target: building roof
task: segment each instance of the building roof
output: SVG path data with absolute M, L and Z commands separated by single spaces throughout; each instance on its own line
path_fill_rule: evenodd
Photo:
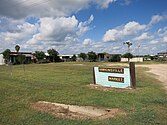
M 15 52 L 11 52 L 10 55 L 15 55 L 13 56 L 21 55 L 25 55 L 27 57 L 32 57 L 32 53 L 30 52 L 17 52 L 19 53 Z

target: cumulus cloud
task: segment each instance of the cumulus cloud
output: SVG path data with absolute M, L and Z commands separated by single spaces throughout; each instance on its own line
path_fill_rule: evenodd
M 93 40 L 91 39 L 86 39 L 83 41 L 83 45 L 87 46 L 92 44 L 93 42 Z
M 118 50 L 122 47 L 116 46 L 112 47 L 113 50 Z
M 77 33 L 78 36 L 79 34 L 79 36 L 83 34 L 89 30 L 90 30 L 90 27 L 88 25 L 94 20 L 94 16 L 92 15 L 91 15 L 88 21 L 82 22 L 80 22 L 78 26 L 79 30 Z
M 96 0 L 97 4 L 102 8 L 108 8 L 109 4 L 117 1 L 118 0 L 102 0 L 104 1 L 100 0 Z
M 148 25 L 151 26 L 158 23 L 163 20 L 167 20 L 167 15 L 155 15 L 153 16 L 152 16 L 151 20 Z
M 29 23 L 25 20 L 18 23 L 14 23 L 13 19 L 8 19 L 12 24 L 12 30 L 7 29 L 6 31 L 5 27 L 0 33 L 0 43 L 5 43 L 1 46 L 3 46 L 3 48 L 10 48 L 18 43 L 21 47 L 21 49 L 28 50 L 28 51 L 35 50 L 40 50 L 44 49 L 45 50 L 48 48 L 53 47 L 51 48 L 58 47 L 65 48 L 66 46 L 71 47 L 80 43 L 79 37 L 89 30 L 91 29 L 89 25 L 93 20 L 94 18 L 92 14 L 89 19 L 83 22 L 78 21 L 75 16 L 67 17 L 61 17 L 53 18 L 49 17 L 39 18 L 38 22 L 34 24 Z M 83 43 L 86 45 L 86 41 L 88 45 L 89 44 L 88 39 Z M 2 19 L 0 25 L 3 23 Z
M 37 45 L 47 47 L 49 50 L 49 47 L 56 48 L 61 52 L 66 48 L 66 50 L 71 48 L 73 52 L 77 50 L 76 48 L 74 49 L 75 46 L 81 46 L 79 38 L 82 35 L 90 29 L 91 29 L 89 25 L 93 20 L 94 18 L 92 14 L 89 19 L 87 21 L 81 22 L 78 21 L 75 16 L 68 17 L 64 17 L 50 18 L 49 17 L 45 18 L 40 18 L 38 23 L 39 23 L 38 33 L 34 34 L 32 38 L 27 41 L 24 47 L 27 48 L 28 48 L 31 46 Z M 83 43 L 84 46 L 86 46 L 90 45 L 93 41 L 90 39 L 85 39 Z
M 167 43 L 167 37 L 166 35 L 163 39 L 163 41 Z
M 149 42 L 151 43 L 149 44 L 156 44 L 160 42 L 157 40 L 153 40 Z
M 135 41 L 143 41 L 147 40 L 144 45 L 151 47 L 157 43 L 160 42 L 160 45 L 163 45 L 161 43 L 166 44 L 167 40 L 167 27 L 159 29 L 157 32 L 151 32 L 149 28 L 155 24 L 160 22 L 166 19 L 166 15 L 154 15 L 150 20 L 149 24 L 145 25 L 138 22 L 132 21 L 114 28 L 109 29 L 103 36 L 102 41 L 97 41 L 90 38 L 84 39 L 83 41 L 79 38 L 87 32 L 92 29 L 90 25 L 94 19 L 93 15 L 89 16 L 91 17 L 85 21 L 80 21 L 74 16 L 71 15 L 81 10 L 87 8 L 92 5 L 94 5 L 99 8 L 104 9 L 108 8 L 110 4 L 118 1 L 116 0 L 34 0 L 36 1 L 28 0 L 29 1 L 23 0 L 0 0 L 0 37 L 1 51 L 7 48 L 13 48 L 14 51 L 14 45 L 19 44 L 24 51 L 32 51 L 39 50 L 46 51 L 47 49 L 54 48 L 62 54 L 74 54 L 82 52 L 94 51 L 97 52 L 122 53 L 127 50 L 123 47 L 122 42 L 130 39 L 133 43 L 133 46 L 136 46 Z M 34 24 L 29 23 L 26 19 L 34 17 L 38 19 L 32 23 Z M 121 0 L 127 5 L 132 1 L 130 0 Z M 121 41 L 119 42 L 108 42 L 110 41 Z
M 7 27 L 7 32 L 4 28 L 2 32 L 0 32 L 0 42 L 4 48 L 10 48 L 10 46 L 15 45 L 17 42 L 17 44 L 21 44 L 26 40 L 32 37 L 32 35 L 36 33 L 38 30 L 38 25 L 36 24 L 32 24 L 25 22 L 21 22 L 17 23 L 17 26 L 16 23 L 12 21 L 9 18 L 8 21 L 12 23 L 13 22 L 12 29 L 8 30 L 9 27 Z M 9 25 L 11 25 L 10 23 Z
M 167 27 L 162 28 L 158 29 L 157 34 L 159 38 L 161 38 L 162 43 L 163 42 L 167 42 Z
M 77 12 L 85 8 L 89 7 L 90 4 L 95 4 L 101 7 L 102 8 L 107 8 L 109 5 L 110 4 L 116 1 L 116 0 L 94 0 L 34 0 L 26 0 L 28 1 L 22 0 L 10 0 L 12 1 L 6 0 L 1 0 L 0 3 L 0 15 L 15 18 L 15 19 L 24 18 L 30 16 L 38 16 L 39 18 L 44 17 L 54 17 L 69 16 L 73 13 Z M 6 9 L 7 8 L 9 9 Z
M 133 39 L 136 41 L 139 41 L 148 40 L 153 38 L 154 37 L 147 32 L 142 33 L 140 36 L 139 36 Z
M 104 34 L 103 41 L 105 42 L 114 41 L 118 41 L 123 38 L 127 36 L 129 36 L 134 35 L 143 30 L 146 28 L 146 25 L 141 25 L 137 22 L 134 21 L 130 22 L 120 27 L 116 27 L 115 29 L 111 29 L 105 32 L 107 33 Z

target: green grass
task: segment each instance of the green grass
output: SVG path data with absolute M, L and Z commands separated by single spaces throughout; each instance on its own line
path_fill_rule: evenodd
M 95 66 L 102 65 L 102 63 L 82 63 L 84 65 L 77 65 L 81 63 L 56 63 L 54 64 L 33 64 L 25 66 L 26 70 L 24 74 L 22 65 L 12 66 L 12 77 L 10 73 L 10 68 L 7 66 L 0 66 L 0 125 L 112 125 L 152 125 L 156 124 L 165 125 L 167 124 L 167 95 L 158 80 L 154 79 L 152 75 L 145 72 L 148 69 L 142 68 L 137 68 L 137 91 L 112 91 L 95 90 L 88 86 L 89 84 L 93 83 L 92 67 Z M 102 120 L 73 120 L 61 119 L 46 113 L 39 112 L 34 110 L 30 108 L 30 104 L 38 101 L 42 101 L 57 102 L 61 103 L 88 106 L 104 107 L 109 108 L 119 108 L 125 111 L 128 115 Z

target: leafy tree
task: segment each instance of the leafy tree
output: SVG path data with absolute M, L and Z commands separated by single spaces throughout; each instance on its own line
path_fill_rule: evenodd
M 5 59 L 5 63 L 9 65 L 11 75 L 11 77 L 13 73 L 12 72 L 12 67 L 9 62 L 10 58 L 10 53 L 11 53 L 10 49 L 6 49 L 2 54 L 3 54 L 3 58 Z
M 45 53 L 42 51 L 35 51 L 35 55 L 38 60 L 41 60 L 45 58 Z
M 90 52 L 88 52 L 87 56 L 88 54 L 88 59 L 92 62 L 96 61 L 97 57 L 96 53 L 92 51 Z
M 59 53 L 54 49 L 50 49 L 46 51 L 48 52 L 48 53 L 51 58 L 50 60 L 53 62 L 56 62 L 59 57 L 58 58 Z
M 84 60 L 88 57 L 87 56 L 85 53 L 80 53 L 79 56 L 81 58 Z
M 128 58 L 128 62 L 131 60 L 129 59 L 134 57 L 133 56 L 131 53 L 126 53 L 122 56 L 125 58 Z
M 11 53 L 10 49 L 6 49 L 2 54 L 3 54 L 3 58 L 5 59 L 5 63 L 8 63 L 10 58 L 10 53 Z
M 20 49 L 20 47 L 21 46 L 17 45 L 15 47 L 16 52 L 18 53 Z
M 121 58 L 119 55 L 114 55 L 113 57 L 112 55 L 111 62 L 120 62 Z
M 72 56 L 72 61 L 76 61 L 76 57 L 77 58 L 75 54 Z
M 17 59 L 20 64 L 24 64 L 26 59 L 26 56 L 24 55 L 18 55 Z

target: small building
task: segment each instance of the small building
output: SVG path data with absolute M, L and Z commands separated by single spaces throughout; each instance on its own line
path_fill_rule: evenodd
M 161 52 L 157 54 L 159 62 L 160 61 L 162 61 L 166 62 L 167 60 L 167 52 Z
M 72 59 L 73 55 L 59 55 L 60 59 L 65 62 L 72 61 Z
M 167 57 L 167 52 L 159 52 L 161 53 L 157 53 L 158 57 L 163 58 L 163 57 Z
M 114 54 L 102 53 L 98 53 L 97 58 L 99 62 L 107 62 L 111 61 L 114 56 L 116 56 L 120 58 L 121 56 L 121 54 Z M 121 60 L 117 59 L 115 60 L 118 62 Z
M 3 54 L 0 54 L 0 65 L 4 65 L 5 63 L 5 61 L 3 57 Z
M 15 52 L 11 52 L 10 55 L 10 63 L 15 64 L 19 63 L 18 62 L 17 58 L 18 58 L 19 55 L 24 55 L 25 56 L 25 60 L 24 63 L 29 64 L 32 62 L 33 58 L 33 54 L 30 52 L 17 52 L 19 53 Z
M 136 58 L 131 58 L 129 61 L 132 62 L 143 62 L 144 60 L 144 58 L 142 57 L 134 57 Z M 128 59 L 129 58 L 121 58 L 121 62 L 128 62 Z

